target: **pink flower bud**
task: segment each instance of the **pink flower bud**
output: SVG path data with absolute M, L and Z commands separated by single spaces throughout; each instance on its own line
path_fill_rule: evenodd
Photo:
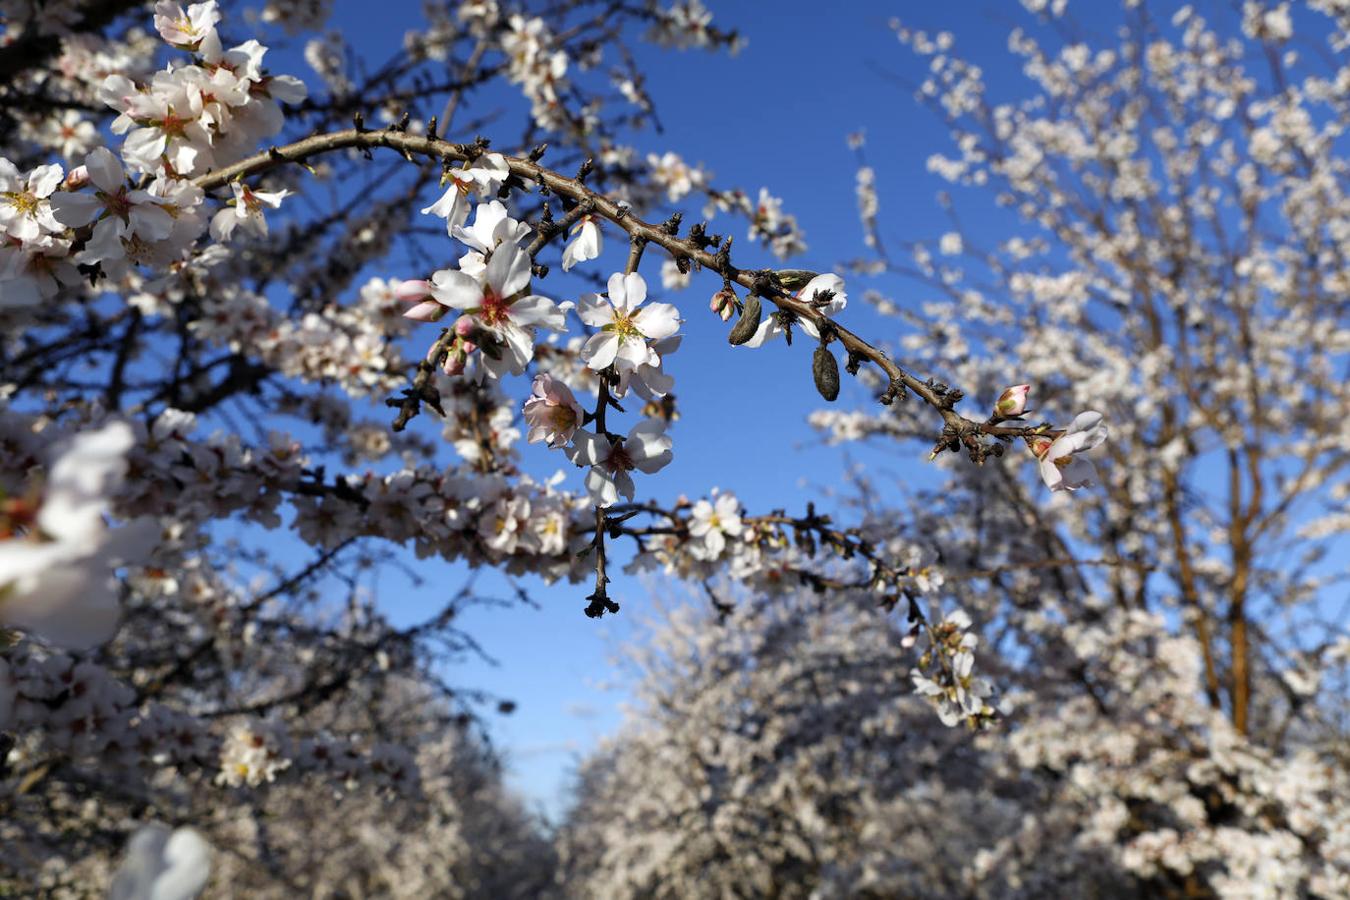
M 465 338 L 471 337 L 476 329 L 476 324 L 470 316 L 461 316 L 455 322 L 453 327 L 456 335 Z
M 432 285 L 426 280 L 407 280 L 399 283 L 393 291 L 394 297 L 404 302 L 418 303 L 432 296 Z
M 994 411 L 997 416 L 1003 418 L 1009 418 L 1022 415 L 1026 411 L 1028 395 L 1032 387 L 1027 384 L 1010 386 L 1004 390 L 996 402 Z
M 710 302 L 710 309 L 724 321 L 728 321 L 736 311 L 736 297 L 735 292 L 727 288 L 723 288 L 713 295 Z
M 426 300 L 419 303 L 404 313 L 404 317 L 419 321 L 432 322 L 438 321 L 449 310 L 434 300 Z
M 473 353 L 478 349 L 478 345 L 472 341 L 466 340 L 461 340 L 460 346 L 461 351 L 466 355 Z
M 449 376 L 456 376 L 462 374 L 465 368 L 466 362 L 466 355 L 459 352 L 450 352 L 446 357 L 443 364 L 442 369 L 445 374 Z

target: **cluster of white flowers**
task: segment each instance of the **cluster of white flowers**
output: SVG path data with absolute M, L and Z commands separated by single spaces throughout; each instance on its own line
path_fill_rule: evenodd
M 516 14 L 510 17 L 500 39 L 502 52 L 507 56 L 509 80 L 520 85 L 524 95 L 532 104 L 531 115 L 539 126 L 546 129 L 558 129 L 567 123 L 567 114 L 562 101 L 568 87 L 566 77 L 569 62 L 568 57 L 543 19 Z
M 971 618 L 963 611 L 958 609 L 948 614 L 931 628 L 932 646 L 920 657 L 919 665 L 910 672 L 915 691 L 933 704 L 942 723 L 951 727 L 965 721 L 973 727 L 981 727 L 992 722 L 1000 712 L 990 703 L 994 693 L 993 684 L 988 679 L 973 674 L 978 637 L 970 632 Z
M 666 9 L 656 8 L 654 22 L 645 35 L 647 39 L 657 44 L 682 50 L 691 49 L 705 49 L 724 43 L 733 55 L 745 46 L 745 40 L 737 34 L 722 34 L 710 25 L 714 14 L 699 0 L 679 0 Z
M 606 296 L 591 294 L 582 296 L 578 310 L 582 322 L 597 329 L 581 350 L 581 358 L 594 373 L 614 372 L 612 387 L 615 396 L 623 396 L 630 387 L 645 397 L 664 396 L 674 384 L 663 369 L 663 357 L 679 345 L 675 334 L 681 322 L 675 307 L 662 303 L 645 304 L 647 285 L 639 273 L 611 275 Z M 567 385 L 544 373 L 537 377 L 535 391 L 544 401 L 527 403 L 525 413 L 534 440 L 548 440 L 550 446 L 563 448 L 574 465 L 590 467 L 584 483 L 597 506 L 611 506 L 621 495 L 632 500 L 635 488 L 630 472 L 635 469 L 652 475 L 672 460 L 671 439 L 665 435 L 666 422 L 650 418 L 637 423 L 621 441 L 606 433 L 594 433 L 581 428 L 580 408 Z
M 650 176 L 654 184 L 666 191 L 667 199 L 672 203 L 678 202 L 692 191 L 703 188 L 710 176 L 700 167 L 691 167 L 676 153 L 668 151 L 661 155 L 649 154 L 647 160 Z
M 56 164 L 41 165 L 24 175 L 8 160 L 0 158 L 0 278 L 4 307 L 33 307 L 82 279 L 75 265 L 98 265 L 105 276 L 122 282 L 131 267 L 142 266 L 163 270 L 179 263 L 205 229 L 204 194 L 188 177 L 236 160 L 279 131 L 284 121 L 280 105 L 304 99 L 304 85 L 292 77 L 266 74 L 261 61 L 267 49 L 254 40 L 226 51 L 214 27 L 221 17 L 213 0 L 184 8 L 167 0 L 156 6 L 155 26 L 165 43 L 195 55 L 192 63 L 173 63 L 144 85 L 116 72 L 106 75 L 98 89 L 98 100 L 120 113 L 111 125 L 113 133 L 127 135 L 119 157 L 101 146 L 88 151 L 83 164 L 65 176 Z M 287 192 L 257 192 L 235 183 L 234 198 L 211 222 L 212 237 L 225 241 L 240 223 L 256 234 L 266 234 L 263 206 L 277 207 Z M 89 144 L 75 122 L 64 150 Z M 126 170 L 146 177 L 133 189 Z
M 1127 28 L 1121 46 L 1044 45 L 1019 28 L 1008 43 L 1038 96 L 1007 103 L 944 34 L 896 30 L 922 59 L 919 96 L 953 127 L 954 148 L 930 167 L 958 184 L 982 189 L 1024 225 L 1013 240 L 978 243 L 955 224 L 892 258 L 879 243 L 850 273 L 921 278 L 932 290 L 913 305 L 866 292 L 877 311 L 903 321 L 895 360 L 994 401 L 988 421 L 947 421 L 974 456 L 1023 440 L 1051 492 L 1106 484 L 1068 504 L 994 466 L 964 467 L 898 508 L 861 473 L 856 500 L 835 492 L 829 515 L 754 514 L 729 490 L 671 504 L 635 503 L 635 475 L 670 463 L 679 315 L 631 271 L 571 305 L 540 296 L 540 252 L 559 239 L 564 273 L 600 258 L 606 202 L 576 208 L 577 190 L 486 150 L 447 172 L 434 198 L 427 168 L 353 189 L 363 147 L 310 159 L 331 190 L 292 200 L 310 181 L 282 155 L 259 155 L 267 182 L 225 181 L 210 174 L 276 138 L 301 85 L 267 73 L 260 43 L 223 48 L 216 4 L 157 4 L 154 39 L 134 26 L 101 38 L 80 4 L 2 0 L 1 66 L 23 69 L 1 89 L 0 244 L 0 362 L 0 795 L 1 893 L 42 866 L 18 893 L 59 893 L 87 880 L 62 864 L 148 812 L 225 839 L 236 892 L 338 893 L 511 895 L 461 859 L 545 851 L 479 768 L 419 740 L 445 741 L 473 703 L 432 680 L 425 658 L 453 643 L 454 602 L 403 629 L 381 616 L 373 572 L 404 554 L 576 584 L 595 575 L 591 547 L 622 534 L 611 565 L 670 574 L 704 587 L 712 607 L 652 646 L 646 722 L 585 767 L 596 828 L 565 847 L 568 890 L 602 897 L 674 892 L 1009 896 L 1190 890 L 1281 896 L 1347 893 L 1341 693 L 1349 643 L 1320 609 L 1346 534 L 1344 328 L 1337 327 L 1350 239 L 1339 134 L 1350 108 L 1350 75 L 1306 72 L 1292 29 L 1345 4 L 1246 2 L 1226 37 L 1189 8 Z M 304 45 L 331 91 L 296 112 L 296 136 L 365 110 L 391 123 L 376 140 L 395 145 L 439 109 L 470 108 L 494 73 L 518 83 L 532 108 L 519 144 L 598 162 L 583 179 L 635 218 L 669 201 L 746 217 L 751 240 L 781 257 L 803 249 L 802 230 L 771 191 L 724 190 L 674 152 L 642 157 L 624 141 L 653 108 L 625 32 L 677 47 L 737 46 L 700 3 L 618 4 L 597 18 L 568 2 L 514 17 L 494 0 L 428 5 L 427 26 L 386 69 L 369 69 L 338 32 Z M 792 328 L 827 343 L 847 300 L 843 277 L 781 271 L 794 310 L 766 314 L 746 344 L 758 347 Z M 812 416 L 836 440 L 932 438 L 932 400 Z M 369 277 L 429 257 L 408 217 L 426 203 L 466 252 L 421 281 Z M 202 849 L 159 830 L 132 843 L 133 894 L 176 879 L 174 860 Z M 523 474 L 523 442 L 544 443 L 584 470 L 584 489 Z M 326 0 L 271 0 L 249 24 L 312 30 L 329 14 Z M 433 426 L 390 433 L 381 403 L 403 391 L 444 418 Z M 855 191 L 867 238 L 881 234 L 877 175 L 863 164 Z M 705 256 L 660 260 L 663 287 L 685 287 Z M 437 323 L 433 372 L 406 337 L 417 321 Z M 416 794 L 431 759 L 434 803 L 380 806 L 381 793 Z M 619 46 L 627 68 L 594 93 L 587 74 Z M 314 799 L 337 790 L 363 805 L 319 823 Z M 1067 426 L 1028 421 L 1032 382 L 1039 406 L 1078 415 Z M 709 305 L 726 322 L 741 305 L 727 284 Z M 865 366 L 860 386 L 896 398 L 883 372 Z M 968 735 L 941 725 L 990 724 L 997 714 L 1017 725 Z M 606 112 L 614 84 L 641 109 Z M 614 399 L 631 396 L 635 418 L 617 427 Z M 1036 15 L 1062 15 L 1062 0 L 1027 0 Z M 1292 610 L 1287 629 L 1266 616 L 1270 603 Z M 571 236 L 548 227 L 561 203 Z M 854 502 L 861 525 L 831 521 Z M 100 147 L 103 125 L 127 139 Z
M 781 199 L 770 194 L 767 188 L 761 188 L 758 198 L 751 211 L 749 237 L 753 241 L 761 242 L 780 258 L 785 259 L 806 251 L 804 233 L 798 224 L 795 215 L 783 212 Z
M 229 731 L 222 744 L 217 783 L 232 787 L 244 785 L 255 787 L 265 782 L 271 782 L 292 763 L 285 753 L 285 735 L 275 724 L 256 721 L 245 721 L 237 724 Z

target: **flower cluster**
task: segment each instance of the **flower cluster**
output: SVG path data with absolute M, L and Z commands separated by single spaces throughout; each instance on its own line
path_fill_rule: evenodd
M 987 679 L 973 674 L 978 637 L 968 631 L 973 623 L 965 612 L 958 609 L 948 614 L 939 622 L 931 627 L 931 647 L 920 657 L 919 664 L 910 672 L 915 691 L 933 704 L 943 725 L 954 726 L 964 721 L 972 727 L 985 727 L 995 720 L 999 712 L 991 703 L 994 692 L 993 684 Z
M 534 17 L 530 18 L 517 14 L 510 17 L 501 39 L 501 49 L 508 61 L 508 77 L 511 82 L 519 84 L 525 96 L 532 104 L 531 114 L 537 124 L 544 129 L 558 129 L 567 122 L 567 115 L 561 101 L 567 89 L 568 57 L 542 18 Z
M 532 259 L 517 243 L 530 233 L 529 227 L 510 218 L 500 202 L 479 205 L 473 227 L 454 226 L 454 235 L 472 249 L 461 259 L 460 268 L 437 270 L 428 281 L 404 281 L 395 292 L 412 305 L 404 315 L 415 320 L 437 322 L 452 310 L 460 312 L 451 327 L 454 339 L 444 351 L 443 370 L 449 375 L 461 374 L 472 361 L 478 374 L 493 377 L 522 373 L 534 356 L 536 328 L 563 329 L 565 310 L 546 297 L 530 294 Z
M 306 96 L 303 84 L 291 76 L 266 74 L 262 62 L 266 49 L 255 40 L 224 50 L 215 27 L 220 18 L 215 0 L 183 7 L 166 0 L 156 6 L 155 25 L 165 43 L 194 55 L 192 63 L 170 65 L 143 84 L 116 72 L 106 75 L 98 89 L 98 99 L 118 113 L 111 131 L 127 135 L 119 156 L 100 146 L 89 150 L 82 165 L 65 175 L 57 164 L 40 165 L 24 175 L 7 159 L 0 158 L 0 269 L 1 307 L 32 307 L 81 281 L 76 265 L 97 265 L 105 276 L 121 282 L 136 265 L 164 270 L 180 263 L 206 227 L 203 193 L 188 177 L 236 160 L 282 129 L 282 103 L 297 103 Z M 224 241 L 240 223 L 259 235 L 267 233 L 262 206 L 277 207 L 287 192 L 257 192 L 235 183 L 233 201 L 211 221 L 212 237 Z M 88 144 L 73 125 L 67 150 Z M 143 176 L 133 187 L 127 172 Z

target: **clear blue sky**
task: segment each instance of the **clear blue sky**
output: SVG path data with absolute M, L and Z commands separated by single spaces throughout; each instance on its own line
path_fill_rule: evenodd
M 716 25 L 741 29 L 750 43 L 738 57 L 643 47 L 645 70 L 666 132 L 643 134 L 635 143 L 641 151 L 673 150 L 714 170 L 719 187 L 740 186 L 752 194 L 767 185 L 803 225 L 811 250 L 794 264 L 822 271 L 862 252 L 854 193 L 855 162 L 844 136 L 864 128 L 891 239 L 934 239 L 948 228 L 933 199 L 941 184 L 924 169 L 927 155 L 948 149 L 941 126 L 888 73 L 916 71 L 911 58 L 886 24 L 895 15 L 916 27 L 956 32 L 960 52 L 981 61 L 994 84 L 1016 81 L 1017 70 L 1005 48 L 1008 16 L 992 3 L 773 2 L 711 2 Z M 639 478 L 639 494 L 669 500 L 682 492 L 697 497 L 716 485 L 735 492 L 752 512 L 782 506 L 797 511 L 837 480 L 846 462 L 841 452 L 819 446 L 804 418 L 821 403 L 811 386 L 808 351 L 778 342 L 759 352 L 732 351 L 706 305 L 717 279 L 704 275 L 675 299 L 686 317 L 684 347 L 670 360 L 683 417 L 674 428 L 675 462 L 656 477 Z M 569 771 L 589 747 L 620 724 L 625 691 L 608 661 L 648 608 L 649 587 L 620 574 L 611 589 L 624 611 L 597 623 L 581 614 L 589 587 L 526 584 L 541 608 L 487 608 L 467 613 L 460 623 L 498 663 L 469 662 L 447 672 L 450 681 L 512 697 L 519 704 L 514 716 L 495 718 L 491 731 L 508 758 L 512 782 L 531 800 L 556 815 Z M 338 0 L 332 24 L 375 63 L 401 43 L 404 30 L 420 21 L 419 4 L 405 0 L 382 4 L 376 18 L 369 3 Z M 420 620 L 467 575 L 462 567 L 423 560 L 412 564 L 434 587 L 391 590 L 381 601 L 397 621 Z M 881 323 L 857 300 L 842 317 L 852 328 L 883 340 L 894 336 L 894 326 Z M 769 255 L 750 256 L 743 225 L 735 225 L 740 265 L 773 265 Z M 477 583 L 486 593 L 510 596 L 500 575 L 481 571 Z M 892 456 L 887 464 L 922 479 L 922 452 L 909 460 Z M 525 461 L 535 471 L 564 462 L 529 446 Z M 621 248 L 612 241 L 600 272 L 622 266 Z M 567 300 L 566 281 L 550 276 L 542 292 Z M 289 51 L 271 62 L 278 71 L 297 71 Z M 861 399 L 847 384 L 840 404 Z M 515 387 L 522 398 L 529 388 L 523 379 Z M 863 284 L 850 282 L 858 298 Z

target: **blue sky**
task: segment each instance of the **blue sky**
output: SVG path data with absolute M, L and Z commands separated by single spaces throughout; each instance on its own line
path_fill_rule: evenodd
M 896 15 L 915 27 L 956 32 L 959 52 L 982 61 L 994 84 L 1011 82 L 1018 71 L 1006 50 L 1007 19 L 989 4 L 849 2 L 827 8 L 817 3 L 714 2 L 715 24 L 740 29 L 750 43 L 737 57 L 643 47 L 649 92 L 656 101 L 665 134 L 645 133 L 633 142 L 642 152 L 671 150 L 714 171 L 718 187 L 740 187 L 753 194 L 766 185 L 804 227 L 810 250 L 792 265 L 824 271 L 862 252 L 854 189 L 856 162 L 844 139 L 849 132 L 866 130 L 869 161 L 877 168 L 883 216 L 891 240 L 934 239 L 949 227 L 933 198 L 942 185 L 924 169 L 927 155 L 947 149 L 943 128 L 892 75 L 916 69 L 886 23 Z M 809 351 L 778 342 L 760 351 L 732 350 L 706 304 L 718 281 L 706 274 L 675 298 L 685 318 L 683 349 L 669 361 L 683 418 L 674 426 L 675 461 L 658 476 L 639 479 L 639 495 L 671 500 L 682 492 L 696 498 L 715 486 L 735 492 L 752 512 L 782 507 L 798 511 L 839 479 L 847 461 L 840 451 L 821 446 L 804 422 L 821 403 L 810 382 Z M 581 614 L 589 587 L 523 582 L 540 607 L 486 607 L 467 611 L 458 622 L 497 663 L 471 660 L 447 670 L 448 679 L 467 688 L 480 687 L 518 701 L 514 716 L 493 718 L 490 732 L 507 757 L 511 780 L 529 800 L 557 817 L 569 771 L 598 738 L 617 729 L 627 692 L 609 660 L 641 623 L 653 586 L 619 574 L 610 590 L 623 606 L 622 614 L 596 622 Z M 404 30 L 421 20 L 417 3 L 382 3 L 380 16 L 372 19 L 370 4 L 338 0 L 332 24 L 375 63 L 400 44 Z M 390 589 L 380 601 L 396 621 L 420 620 L 469 575 L 464 568 L 435 561 L 413 562 L 427 587 Z M 885 341 L 896 332 L 856 301 L 841 318 L 860 333 Z M 914 447 L 887 461 L 906 478 L 924 479 L 923 450 Z M 739 266 L 775 265 L 772 258 L 748 244 L 742 223 L 736 227 Z M 508 598 L 512 591 L 498 574 L 486 571 L 473 575 L 482 592 Z M 539 472 L 566 463 L 538 446 L 527 448 L 526 465 Z M 610 231 L 610 250 L 593 271 L 608 272 L 622 265 L 623 248 Z M 286 51 L 273 61 L 277 71 L 308 72 Z M 567 282 L 550 276 L 541 291 L 565 300 Z M 864 400 L 847 381 L 841 406 Z M 492 98 L 465 115 L 490 111 Z M 656 591 L 679 597 L 678 588 L 656 586 Z M 657 258 L 649 271 L 655 286 Z

